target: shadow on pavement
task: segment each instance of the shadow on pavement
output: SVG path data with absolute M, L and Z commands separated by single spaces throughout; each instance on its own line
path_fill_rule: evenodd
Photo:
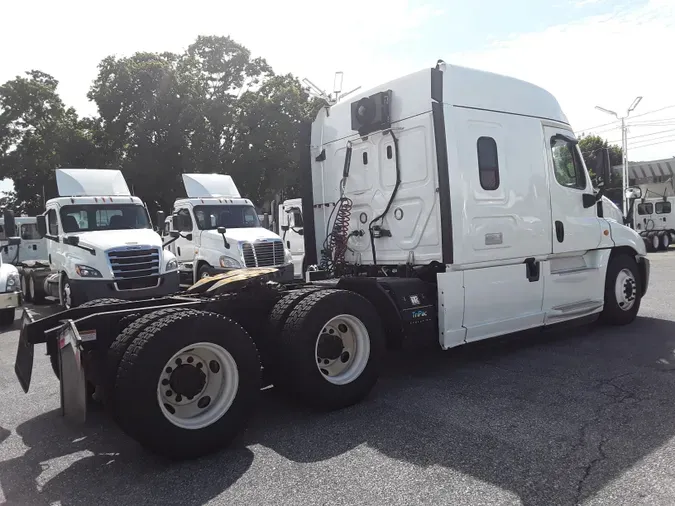
M 253 453 L 244 447 L 234 448 L 212 457 L 190 462 L 177 463 L 153 457 L 124 435 L 100 413 L 91 414 L 85 428 L 69 426 L 61 416 L 60 410 L 54 410 L 24 423 L 17 428 L 17 433 L 30 448 L 21 457 L 0 462 L 0 485 L 8 504 L 25 505 L 53 504 L 57 500 L 61 505 L 146 504 L 204 504 L 230 486 L 251 466 Z M 211 471 L 223 459 L 228 465 L 215 473 Z
M 386 456 L 425 469 L 438 465 L 516 494 L 524 505 L 574 504 L 595 494 L 675 435 L 675 354 L 675 322 L 641 317 L 633 326 L 616 328 L 593 327 L 548 334 L 535 333 L 480 343 L 452 351 L 422 352 L 418 355 L 392 354 L 380 383 L 368 400 L 361 404 L 338 412 L 319 414 L 293 408 L 273 391 L 264 392 L 264 403 L 252 428 L 243 436 L 243 444 L 260 444 L 297 463 L 314 463 L 340 456 L 362 444 Z M 250 468 L 254 454 L 240 442 L 231 449 L 194 462 L 174 463 L 156 459 L 123 435 L 99 413 L 94 414 L 84 429 L 69 427 L 55 410 L 18 426 L 17 433 L 29 448 L 23 456 L 0 463 L 0 484 L 9 504 L 48 504 L 59 499 L 62 504 L 202 504 L 227 489 Z
M 613 328 L 595 326 L 554 333 L 537 333 L 490 341 L 447 352 L 425 353 L 414 360 L 404 353 L 394 357 L 379 386 L 367 402 L 340 412 L 320 415 L 305 412 L 299 419 L 281 410 L 265 413 L 249 440 L 267 446 L 292 461 L 317 462 L 336 457 L 364 444 L 391 458 L 426 468 L 439 465 L 515 493 L 525 505 L 575 504 L 602 490 L 605 486 L 675 436 L 675 322 L 641 317 L 633 326 Z

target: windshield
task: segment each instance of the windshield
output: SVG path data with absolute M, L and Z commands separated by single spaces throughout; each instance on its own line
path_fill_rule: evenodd
M 215 229 L 219 227 L 234 228 L 251 228 L 260 227 L 258 216 L 254 207 L 250 205 L 203 205 L 194 207 L 194 213 L 199 229 L 204 230 Z
M 135 204 L 124 204 L 114 205 L 71 205 L 62 207 L 60 211 L 61 220 L 64 232 L 69 233 L 94 231 L 132 229 L 144 229 L 151 228 L 149 217 L 146 210 L 143 206 Z

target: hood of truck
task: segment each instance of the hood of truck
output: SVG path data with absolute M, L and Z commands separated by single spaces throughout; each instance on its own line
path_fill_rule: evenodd
M 113 248 L 129 246 L 153 246 L 161 248 L 162 244 L 162 239 L 156 232 L 151 229 L 125 229 L 123 230 L 113 230 L 82 232 L 68 235 L 75 235 L 79 237 L 81 245 L 88 246 L 105 251 Z
M 271 231 L 262 227 L 258 227 L 254 228 L 235 228 L 227 229 L 225 235 L 228 241 L 241 242 L 253 242 L 259 240 L 281 239 L 278 235 Z M 202 232 L 202 238 L 214 238 L 222 242 L 222 236 L 215 230 L 206 230 Z

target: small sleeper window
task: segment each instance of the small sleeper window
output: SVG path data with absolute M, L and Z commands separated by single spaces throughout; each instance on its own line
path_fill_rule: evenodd
M 392 151 L 392 146 L 390 145 L 389 144 L 386 148 L 386 153 L 387 159 L 392 159 L 393 154 Z
M 482 189 L 490 191 L 498 189 L 500 182 L 498 156 L 496 141 L 490 137 L 480 137 L 477 142 L 477 150 L 479 174 L 479 179 Z
M 641 215 L 649 215 L 653 213 L 653 204 L 651 203 L 642 203 L 638 204 L 638 214 Z
M 655 210 L 656 214 L 667 214 L 671 213 L 671 202 L 669 201 L 660 201 L 655 203 Z

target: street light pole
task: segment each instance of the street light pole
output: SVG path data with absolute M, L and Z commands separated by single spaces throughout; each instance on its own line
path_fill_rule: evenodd
M 626 120 L 630 114 L 637 106 L 642 99 L 642 96 L 638 96 L 629 107 L 625 116 L 621 117 L 614 111 L 597 106 L 595 108 L 601 111 L 614 116 L 621 121 L 622 143 L 622 191 L 623 213 L 626 217 L 628 209 L 628 204 L 626 196 L 626 192 L 628 184 L 628 145 Z

